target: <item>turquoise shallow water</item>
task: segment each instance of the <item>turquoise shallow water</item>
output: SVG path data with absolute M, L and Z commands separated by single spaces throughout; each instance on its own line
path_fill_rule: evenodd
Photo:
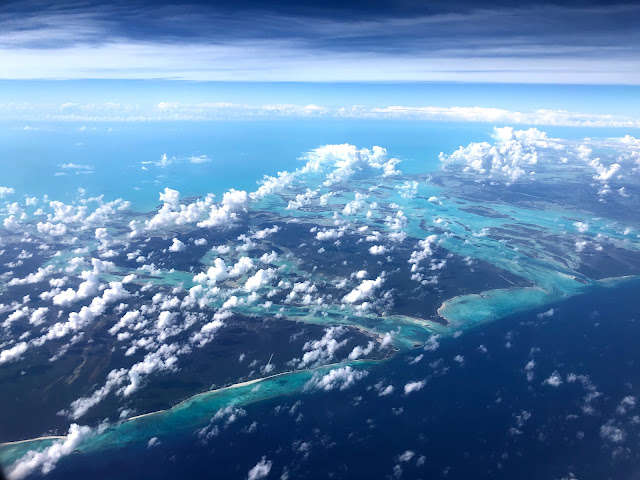
M 438 168 L 438 154 L 478 138 L 485 139 L 490 128 L 485 125 L 402 122 L 389 123 L 365 121 L 353 122 L 310 120 L 303 122 L 295 120 L 271 121 L 221 122 L 161 122 L 149 124 L 129 123 L 100 123 L 88 125 L 71 123 L 37 124 L 27 131 L 14 124 L 0 124 L 0 159 L 4 165 L 2 185 L 14 187 L 19 195 L 48 195 L 52 198 L 68 202 L 74 198 L 79 187 L 86 189 L 88 196 L 103 194 L 108 201 L 120 197 L 130 201 L 135 209 L 146 211 L 158 205 L 158 192 L 167 187 L 179 190 L 184 197 L 209 193 L 219 195 L 230 188 L 253 190 L 263 175 L 274 175 L 283 170 L 293 170 L 303 164 L 298 158 L 306 152 L 321 145 L 347 143 L 370 147 L 381 144 L 403 160 L 405 171 L 428 171 Z M 58 166 L 69 163 L 88 166 L 90 170 L 64 169 Z M 188 159 L 205 155 L 210 161 L 194 164 Z M 156 165 L 165 153 L 168 158 L 167 166 Z
M 264 454 L 273 464 L 271 474 L 278 478 L 285 468 L 297 478 L 324 477 L 347 464 L 350 478 L 377 478 L 391 473 L 399 455 L 408 449 L 427 458 L 420 468 L 413 462 L 402 463 L 403 478 L 438 478 L 448 466 L 448 478 L 463 480 L 471 478 L 500 480 L 554 478 L 570 469 L 580 479 L 599 480 L 614 472 L 614 478 L 629 478 L 637 469 L 637 457 L 611 459 L 611 451 L 619 446 L 600 438 L 601 418 L 620 417 L 616 410 L 623 396 L 636 392 L 626 382 L 638 383 L 639 372 L 630 361 L 638 358 L 636 344 L 639 327 L 635 319 L 633 298 L 638 286 L 637 282 L 612 290 L 596 289 L 587 297 L 576 297 L 557 305 L 555 316 L 537 322 L 534 313 L 488 324 L 451 340 L 441 341 L 437 351 L 423 352 L 425 359 L 409 366 L 408 361 L 416 355 L 403 354 L 369 369 L 368 377 L 348 390 L 273 399 L 247 407 L 247 414 L 225 429 L 220 421 L 220 434 L 201 446 L 198 436 L 161 435 L 159 447 L 147 448 L 145 443 L 122 450 L 71 455 L 60 461 L 50 477 L 57 480 L 76 476 L 86 478 L 210 478 L 213 469 L 219 478 L 246 479 L 248 472 Z M 578 382 L 566 382 L 567 371 L 586 377 L 603 395 L 592 402 L 600 415 L 582 414 L 586 389 Z M 407 382 L 429 377 L 424 389 L 406 396 L 397 391 L 381 398 L 371 386 L 381 381 L 400 387 Z M 543 382 L 556 368 L 565 382 L 556 389 Z M 630 424 L 623 427 L 629 433 L 624 445 L 637 446 L 637 428 Z M 532 413 L 515 436 L 509 432 L 524 412 Z M 523 370 L 533 356 L 535 364 L 533 381 L 528 381 Z M 300 441 L 312 443 L 309 458 L 297 450 Z M 253 434 L 245 431 L 256 420 L 259 426 Z M 603 313 L 597 320 L 588 319 L 595 309 Z M 493 456 L 500 455 L 502 467 L 497 470 Z M 622 423 L 636 414 L 633 410 L 622 416 Z M 457 355 L 464 357 L 464 366 L 452 359 Z M 581 442 L 572 441 L 581 431 L 585 435 Z M 507 334 L 512 343 L 509 349 L 504 347 Z M 540 442 L 539 431 L 545 431 L 545 442 Z M 301 400 L 294 416 L 288 413 Z M 437 375 L 429 363 L 438 363 Z M 561 422 L 569 414 L 572 419 Z
M 543 307 L 548 304 L 585 291 L 594 282 L 572 270 L 579 265 L 579 259 L 573 249 L 564 248 L 562 264 L 528 233 L 518 233 L 516 229 L 522 226 L 536 230 L 541 235 L 561 235 L 575 231 L 573 218 L 580 218 L 582 213 L 551 209 L 542 210 L 492 203 L 488 206 L 500 215 L 496 217 L 481 216 L 464 210 L 487 205 L 467 199 L 461 200 L 455 197 L 455 191 L 430 183 L 430 176 L 423 173 L 436 170 L 439 165 L 428 159 L 420 166 L 415 159 L 405 160 L 400 166 L 406 175 L 382 181 L 392 189 L 369 191 L 369 201 L 377 200 L 382 204 L 396 204 L 406 212 L 407 225 L 402 229 L 415 239 L 424 238 L 436 224 L 446 230 L 447 234 L 440 238 L 444 247 L 460 256 L 485 261 L 532 283 L 534 287 L 492 290 L 448 300 L 439 312 L 453 324 L 446 330 L 429 322 L 413 323 L 412 319 L 383 320 L 354 315 L 341 319 L 339 309 L 327 317 L 311 314 L 306 310 L 288 309 L 287 316 L 312 323 L 356 325 L 377 334 L 392 331 L 404 323 L 398 341 L 402 338 L 407 344 L 424 341 L 431 331 L 450 333 L 516 312 Z M 353 195 L 347 191 L 332 196 L 323 210 L 306 211 L 288 209 L 286 200 L 278 196 L 268 196 L 253 205 L 256 210 L 264 210 L 279 214 L 282 219 L 298 218 L 331 228 L 333 212 L 352 199 Z M 590 229 L 585 236 L 605 235 L 610 239 L 624 243 L 625 248 L 639 249 L 638 243 L 629 241 L 622 233 L 626 225 L 602 218 L 590 219 Z M 151 281 L 159 284 L 193 286 L 190 273 L 185 272 L 165 272 Z M 350 217 L 374 230 L 391 210 L 383 210 L 368 219 L 366 209 Z M 318 173 L 308 173 L 299 179 L 300 186 L 307 188 L 320 185 L 324 177 Z M 364 177 L 350 180 L 356 190 L 368 191 L 370 186 L 377 185 L 380 179 Z M 398 187 L 408 181 L 412 183 L 416 169 L 424 174 L 419 176 L 415 194 L 408 196 Z M 234 182 L 235 177 L 215 175 L 217 190 L 226 190 Z M 202 193 L 204 187 L 196 182 L 209 182 L 208 176 L 197 175 L 197 179 L 181 178 L 183 182 L 194 180 L 190 187 Z M 497 241 L 490 233 L 493 229 L 510 230 L 509 234 L 501 233 L 506 242 Z M 247 314 L 260 313 L 260 308 L 245 305 L 236 308 Z M 293 170 L 304 165 L 300 160 L 290 161 L 283 168 Z M 210 252 L 201 260 L 206 266 L 216 256 L 215 252 Z M 256 125 L 235 124 L 234 128 L 251 130 Z M 250 189 L 254 186 L 245 184 L 249 176 L 245 173 L 240 187 Z M 295 264 L 289 262 L 286 266 L 287 271 L 297 273 Z M 440 197 L 442 201 L 426 202 L 429 197 Z M 252 160 L 247 157 L 245 167 L 250 168 Z M 396 150 L 389 149 L 389 155 L 394 156 Z M 330 191 L 327 186 L 320 193 Z M 183 161 L 181 168 L 189 167 Z M 142 206 L 142 201 L 133 202 Z
M 121 123 L 101 122 L 90 124 L 68 122 L 46 123 L 0 123 L 0 159 L 3 165 L 2 185 L 15 188 L 19 195 L 49 195 L 51 199 L 67 201 L 74 199 L 78 188 L 85 188 L 89 197 L 103 194 L 108 201 L 120 197 L 132 202 L 134 209 L 145 211 L 158 205 L 158 192 L 167 187 L 177 189 L 185 196 L 213 193 L 219 195 L 230 188 L 253 190 L 263 174 L 274 175 L 281 170 L 292 170 L 301 165 L 298 159 L 305 152 L 322 145 L 348 143 L 363 147 L 382 146 L 402 160 L 401 170 L 414 175 L 439 169 L 438 153 L 452 151 L 473 141 L 490 141 L 492 125 L 479 123 L 444 123 L 412 121 L 328 120 L 315 119 L 285 120 L 222 122 L 181 122 Z M 546 128 L 549 134 L 570 138 L 581 138 L 586 134 L 605 137 L 620 133 L 612 129 L 578 129 Z M 90 170 L 64 169 L 58 166 L 69 163 L 88 166 Z M 193 164 L 189 158 L 203 156 L 211 160 Z M 165 167 L 157 165 L 165 153 L 169 161 Z
M 169 409 L 136 417 L 108 427 L 103 432 L 94 434 L 85 440 L 77 447 L 77 452 L 92 453 L 143 445 L 152 437 L 168 435 L 180 435 L 192 433 L 206 424 L 218 410 L 228 407 L 241 407 L 271 398 L 280 397 L 303 393 L 312 377 L 321 377 L 334 369 L 348 367 L 355 370 L 361 370 L 374 365 L 376 361 L 367 361 L 348 362 L 338 365 L 330 365 L 312 369 L 280 374 L 275 376 L 204 393 L 192 397 Z M 11 465 L 29 451 L 41 451 L 53 444 L 57 439 L 44 438 L 17 443 L 0 445 L 0 464 L 7 466 Z
M 381 204 L 368 216 L 366 208 L 348 217 L 355 225 L 389 233 L 388 218 L 402 208 L 407 222 L 401 228 L 415 243 L 437 229 L 442 248 L 463 258 L 485 262 L 531 285 L 480 291 L 448 299 L 438 311 L 450 324 L 398 315 L 380 316 L 353 311 L 338 303 L 323 307 L 323 311 L 299 305 L 260 307 L 248 303 L 236 308 L 237 313 L 263 315 L 281 314 L 287 319 L 323 325 L 351 325 L 377 336 L 394 331 L 394 345 L 404 353 L 436 333 L 446 337 L 510 315 L 545 308 L 550 304 L 626 280 L 596 281 L 576 272 L 581 260 L 571 242 L 558 246 L 561 255 L 551 253 L 547 246 L 568 233 L 575 233 L 573 218 L 583 218 L 580 211 L 547 210 L 490 203 L 490 207 L 501 215 L 493 218 L 472 213 L 464 209 L 488 206 L 457 195 L 455 190 L 433 185 L 427 173 L 438 169 L 437 149 L 449 150 L 453 144 L 484 139 L 473 125 L 454 133 L 449 127 L 433 127 L 417 135 L 424 125 L 414 124 L 403 129 L 399 123 L 383 134 L 362 124 L 342 132 L 334 125 L 296 136 L 296 126 L 282 122 L 277 128 L 291 128 L 295 142 L 276 142 L 273 127 L 259 123 L 164 126 L 166 135 L 160 142 L 143 127 L 128 127 L 111 139 L 112 132 L 93 130 L 83 142 L 70 143 L 81 131 L 68 131 L 66 135 L 43 131 L 13 133 L 17 135 L 50 135 L 55 141 L 50 147 L 70 162 L 90 166 L 91 173 L 75 173 L 73 168 L 64 169 L 36 149 L 7 171 L 6 185 L 16 188 L 18 195 L 48 193 L 54 198 L 72 199 L 79 185 L 90 195 L 99 190 L 109 198 L 122 197 L 132 201 L 135 210 L 147 211 L 157 204 L 157 192 L 166 186 L 180 190 L 183 196 L 221 193 L 231 187 L 253 190 L 260 173 L 274 174 L 281 169 L 293 170 L 302 164 L 296 158 L 322 136 L 324 142 L 347 142 L 365 146 L 379 143 L 388 148 L 390 155 L 406 159 L 400 166 L 406 176 L 387 178 L 359 176 L 334 194 L 325 206 L 306 211 L 286 209 L 289 198 L 307 188 L 319 188 L 319 194 L 328 193 L 329 187 L 320 185 L 321 174 L 309 174 L 300 179 L 288 197 L 270 196 L 251 206 L 253 210 L 263 209 L 282 221 L 308 220 L 310 224 L 328 228 L 335 226 L 334 212 L 354 199 L 354 192 L 368 192 L 368 201 Z M 111 426 L 83 442 L 77 450 L 88 453 L 144 444 L 149 438 L 169 433 L 189 433 L 202 426 L 220 407 L 245 405 L 279 396 L 298 395 L 313 375 L 325 373 L 333 366 L 289 373 L 248 385 L 201 394 L 183 402 L 173 408 Z M 600 233 L 629 250 L 638 250 L 637 240 L 625 240 L 623 224 L 602 218 L 590 219 L 589 239 Z M 0 447 L 0 463 L 11 463 L 29 450 L 47 448 L 55 439 L 43 439 Z M 192 273 L 178 270 L 153 276 L 154 285 L 192 287 Z M 278 261 L 282 275 L 314 276 L 299 269 L 294 258 Z M 164 167 L 153 163 L 179 139 L 183 151 Z M 418 181 L 414 194 L 406 195 L 402 189 L 403 181 Z M 40 168 L 43 176 L 32 182 L 24 172 Z M 190 134 L 200 139 L 186 151 L 184 145 Z M 206 155 L 211 161 L 193 163 L 188 157 Z M 106 280 L 137 271 L 133 269 L 114 272 Z M 152 137 L 158 144 L 152 153 L 145 147 Z M 54 259 L 59 266 L 70 257 L 69 252 Z M 215 254 L 209 253 L 200 260 L 208 266 Z M 363 362 L 349 365 L 356 369 L 376 364 Z M 258 139 L 250 144 L 239 140 L 245 136 Z M 210 305 L 220 307 L 224 299 L 217 299 Z M 159 233 L 170 239 L 174 230 Z M 115 148 L 124 155 L 112 157 Z M 12 142 L 4 142 L 11 154 Z M 240 289 L 240 279 L 232 287 Z M 439 201 L 426 200 L 434 195 Z
M 55 172 L 71 173 L 62 170 L 49 160 L 35 155 L 8 173 L 7 182 L 18 181 L 18 190 L 25 169 L 42 164 L 44 176 L 52 175 L 62 183 L 46 182 L 39 187 L 54 190 L 63 186 L 68 195 L 69 185 L 79 183 L 90 192 L 106 184 L 106 195 L 121 196 L 132 201 L 134 208 L 147 209 L 156 204 L 155 195 L 165 185 L 181 190 L 183 196 L 213 191 L 219 194 L 231 187 L 254 190 L 258 171 L 271 174 L 284 169 L 291 171 L 304 165 L 297 157 L 321 138 L 363 144 L 379 143 L 388 147 L 390 155 L 404 159 L 400 166 L 406 176 L 388 180 L 389 185 L 400 185 L 413 174 L 438 170 L 437 152 L 457 143 L 464 144 L 469 136 L 479 141 L 487 136 L 486 127 L 480 134 L 478 125 L 441 125 L 400 122 L 386 125 L 383 133 L 378 122 L 348 123 L 349 127 L 342 130 L 334 123 L 317 122 L 318 129 L 311 134 L 307 124 L 300 130 L 305 133 L 290 143 L 273 141 L 276 130 L 301 128 L 294 123 L 283 121 L 269 124 L 254 122 L 161 125 L 145 126 L 120 125 L 110 132 L 104 124 L 88 132 L 73 125 L 48 130 L 46 126 L 36 132 L 10 132 L 7 145 L 24 142 L 22 135 L 43 135 L 55 140 L 54 147 L 69 155 L 69 161 L 90 164 L 95 173 L 55 177 Z M 499 318 L 510 312 L 536 308 L 581 292 L 592 283 L 588 278 L 578 278 L 570 267 L 580 263 L 573 250 L 565 249 L 564 256 L 569 264 L 562 264 L 545 252 L 544 245 L 527 246 L 518 242 L 520 234 L 514 232 L 510 239 L 516 241 L 518 248 L 514 248 L 512 242 L 499 242 L 482 232 L 525 225 L 545 234 L 561 235 L 573 230 L 571 216 L 580 213 L 557 210 L 534 210 L 510 205 L 490 204 L 501 217 L 491 218 L 466 212 L 463 208 L 484 206 L 468 199 L 452 201 L 456 194 L 429 182 L 429 177 L 422 175 L 414 195 L 408 197 L 399 189 L 370 192 L 370 200 L 397 204 L 406 212 L 408 224 L 403 230 L 418 240 L 427 235 L 436 221 L 449 233 L 441 245 L 461 256 L 485 261 L 532 283 L 533 288 L 495 290 L 449 300 L 439 312 L 459 327 L 485 320 Z M 352 199 L 347 191 L 328 199 L 327 216 L 287 208 L 287 202 L 276 196 L 267 197 L 254 205 L 255 209 L 265 209 L 279 214 L 284 218 L 307 218 L 320 225 L 332 226 L 332 211 Z M 151 156 L 176 146 L 190 145 L 191 155 L 208 155 L 205 151 L 212 151 L 211 161 L 200 164 L 191 163 L 184 152 L 164 167 L 152 164 Z M 623 242 L 623 226 L 601 218 L 590 219 L 591 227 L 586 236 L 603 235 Z M 192 286 L 190 273 L 175 271 L 150 280 L 162 284 Z M 316 323 L 336 322 L 330 316 L 328 320 L 291 309 L 290 315 Z M 385 213 L 367 219 L 363 211 L 352 217 L 375 229 Z M 402 335 L 406 340 L 423 341 L 426 327 L 422 324 L 415 333 Z M 132 146 L 117 158 L 107 158 L 114 140 L 120 153 L 123 144 Z M 310 186 L 321 183 L 322 175 L 306 174 L 303 185 Z M 394 330 L 393 322 L 377 322 L 374 331 L 381 332 Z M 121 175 L 126 181 L 111 181 L 102 174 L 106 162 L 111 175 Z M 340 323 L 365 326 L 369 320 L 354 318 Z M 86 139 L 73 145 L 79 150 L 67 150 L 72 138 L 85 135 Z M 363 177 L 358 188 L 366 190 L 372 181 Z M 424 202 L 431 196 L 442 196 L 443 202 Z M 157 151 L 153 155 L 147 147 L 152 138 Z M 238 139 L 244 136 L 255 139 L 250 145 Z M 251 314 L 257 310 L 248 306 L 239 309 Z M 163 141 L 158 142 L 158 128 L 164 131 Z M 91 152 L 100 151 L 101 156 L 89 155 L 86 148 Z M 37 190 L 37 182 L 30 182 L 30 188 Z M 637 242 L 625 246 L 638 249 Z M 295 271 L 295 265 L 288 265 L 289 271 Z M 201 261 L 206 265 L 209 259 L 205 256 Z M 138 165 L 131 156 L 141 160 Z

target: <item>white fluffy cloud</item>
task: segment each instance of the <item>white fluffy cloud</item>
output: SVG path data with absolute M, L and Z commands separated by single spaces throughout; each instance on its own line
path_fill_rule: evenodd
M 272 462 L 263 456 L 261 460 L 253 467 L 249 471 L 247 476 L 247 480 L 260 480 L 266 478 L 269 474 L 271 470 L 272 466 Z
M 222 202 L 222 206 L 227 207 L 230 211 L 235 212 L 240 211 L 246 209 L 249 201 L 249 197 L 246 191 L 239 191 L 234 189 L 230 189 L 229 191 L 224 193 Z
M 526 175 L 530 174 L 539 160 L 538 149 L 558 145 L 548 138 L 546 133 L 534 128 L 526 130 L 514 130 L 511 126 L 502 128 L 494 128 L 494 137 L 497 143 L 493 145 L 487 142 L 472 143 L 465 147 L 461 147 L 449 155 L 440 154 L 440 159 L 444 167 L 453 164 L 463 164 L 465 172 L 475 172 L 482 175 L 492 176 L 509 182 L 513 182 Z
M 69 417 L 76 420 L 84 415 L 93 407 L 101 402 L 108 394 L 112 392 L 115 387 L 124 381 L 126 374 L 126 369 L 121 369 L 117 370 L 113 369 L 107 376 L 107 379 L 104 385 L 100 388 L 93 392 L 90 396 L 78 398 L 71 403 L 69 412 L 66 412 Z
M 600 436 L 604 439 L 614 443 L 622 443 L 626 438 L 626 432 L 620 428 L 609 424 L 600 426 Z
M 231 189 L 223 195 L 223 199 L 220 205 L 211 205 L 209 208 L 209 213 L 208 217 L 197 223 L 198 227 L 205 228 L 227 225 L 236 220 L 240 211 L 246 211 L 250 198 L 247 192 Z
M 426 381 L 414 381 L 407 383 L 404 387 L 404 391 L 405 395 L 421 390 L 426 384 Z
M 366 347 L 363 347 L 359 345 L 352 350 L 349 355 L 349 359 L 354 360 L 367 355 L 371 353 L 375 347 L 375 343 L 373 341 L 369 341 Z
M 252 269 L 254 268 L 254 262 L 248 257 L 240 257 L 236 263 L 231 266 L 227 266 L 223 259 L 217 257 L 213 262 L 213 266 L 209 267 L 206 272 L 202 272 L 194 276 L 194 281 L 198 283 L 204 283 L 206 282 L 212 285 L 223 282 L 226 280 L 241 277 L 248 273 Z M 255 282 L 264 275 L 264 271 L 261 272 L 256 279 L 252 281 Z
M 381 245 L 375 245 L 371 247 L 370 246 L 369 251 L 371 255 L 382 255 L 386 254 L 389 250 L 387 246 Z
M 61 236 L 67 233 L 67 226 L 61 223 L 56 224 L 49 222 L 37 222 L 37 231 L 42 234 L 52 236 Z
M 554 372 L 546 379 L 545 379 L 543 383 L 549 385 L 553 387 L 559 387 L 563 382 L 561 377 L 558 372 Z
M 305 157 L 307 163 L 302 170 L 306 172 L 313 172 L 322 171 L 328 166 L 332 170 L 326 175 L 325 186 L 344 181 L 353 176 L 365 175 L 369 176 L 379 174 L 383 176 L 396 175 L 400 173 L 396 167 L 400 161 L 395 158 L 387 158 L 387 150 L 381 147 L 375 146 L 370 150 L 365 148 L 361 149 L 349 144 L 327 145 L 310 151 Z
M 104 271 L 112 268 L 113 264 L 108 262 L 97 259 L 92 259 L 92 263 L 93 269 L 81 272 L 80 277 L 83 281 L 79 286 L 77 290 L 70 288 L 59 293 L 52 298 L 55 305 L 65 306 L 77 301 L 94 295 L 98 292 L 99 282 L 99 275 Z
M 174 238 L 172 242 L 172 245 L 167 249 L 171 252 L 180 252 L 185 250 L 186 246 L 183 242 L 176 238 Z
M 62 457 L 70 454 L 77 449 L 79 445 L 93 433 L 91 427 L 71 424 L 67 435 L 62 440 L 57 440 L 50 446 L 41 451 L 30 451 L 8 468 L 9 469 L 7 473 L 10 480 L 19 480 L 24 478 L 37 471 L 45 475 L 51 471 Z
M 170 205 L 174 210 L 178 209 L 180 205 L 180 195 L 179 191 L 166 187 L 163 192 L 159 193 L 159 200 L 165 203 Z
M 14 194 L 15 192 L 14 188 L 4 186 L 0 186 L 0 199 L 2 199 L 6 197 L 7 196 Z
M 353 289 L 353 290 L 343 297 L 343 302 L 352 304 L 361 302 L 362 301 L 371 298 L 376 290 L 381 287 L 384 282 L 384 276 L 380 276 L 374 280 L 364 280 L 360 285 Z
M 212 195 L 208 195 L 203 199 L 197 200 L 187 205 L 180 204 L 180 197 L 178 191 L 167 188 L 166 187 L 164 193 L 160 193 L 160 198 L 164 203 L 153 218 L 144 222 L 144 229 L 148 231 L 167 229 L 173 227 L 195 223 L 200 221 L 212 208 L 217 208 L 213 204 L 214 200 Z M 137 224 L 134 221 L 130 224 L 132 232 L 130 236 L 137 236 L 139 232 Z
M 0 352 L 0 364 L 10 362 L 18 359 L 26 352 L 28 348 L 28 344 L 23 341 L 11 347 Z
M 245 291 L 250 293 L 254 292 L 263 287 L 267 285 L 275 278 L 276 272 L 274 269 L 259 269 L 254 275 L 248 278 L 244 286 Z
M 344 346 L 347 342 L 346 340 L 338 341 L 338 338 L 345 333 L 344 327 L 330 327 L 325 329 L 325 333 L 321 339 L 306 342 L 302 350 L 306 350 L 301 359 L 296 360 L 298 368 L 314 366 L 330 362 L 335 358 L 335 354 L 338 349 Z
M 14 278 L 9 281 L 7 285 L 11 286 L 29 284 L 38 283 L 43 281 L 55 271 L 55 267 L 52 265 L 48 265 L 46 268 L 39 267 L 36 272 L 29 274 L 23 278 Z
M 349 388 L 368 374 L 368 372 L 364 370 L 358 370 L 348 366 L 335 369 L 324 375 L 319 375 L 315 374 L 307 383 L 305 386 L 306 389 L 319 389 L 329 391 L 338 388 L 344 390 Z

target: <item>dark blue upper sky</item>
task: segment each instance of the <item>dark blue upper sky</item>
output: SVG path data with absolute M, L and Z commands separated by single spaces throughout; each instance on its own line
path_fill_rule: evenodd
M 637 84 L 639 80 L 640 4 L 593 1 L 548 1 L 514 5 L 508 1 L 481 2 L 356 0 L 299 2 L 292 0 L 273 2 L 224 0 L 213 2 L 176 3 L 165 1 L 66 2 L 63 7 L 52 2 L 8 2 L 0 10 L 0 79 L 63 78 L 150 78 L 228 81 L 442 81 L 548 83 Z

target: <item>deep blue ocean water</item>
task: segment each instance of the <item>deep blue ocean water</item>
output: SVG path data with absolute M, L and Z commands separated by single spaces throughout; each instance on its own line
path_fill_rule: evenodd
M 425 357 L 415 365 L 408 365 L 409 353 L 370 368 L 368 379 L 348 391 L 307 394 L 278 398 L 247 406 L 246 415 L 225 428 L 221 423 L 220 434 L 203 445 L 195 435 L 161 437 L 161 445 L 66 457 L 49 478 L 246 478 L 247 472 L 264 455 L 273 462 L 272 478 L 288 471 L 290 478 L 395 478 L 394 465 L 400 465 L 404 478 L 497 479 L 559 479 L 563 478 L 598 479 L 640 478 L 637 447 L 640 425 L 634 423 L 632 411 L 622 415 L 615 410 L 623 397 L 636 393 L 640 380 L 636 339 L 640 333 L 636 297 L 640 284 L 636 281 L 612 290 L 601 290 L 554 305 L 555 316 L 540 321 L 533 312 L 497 321 L 454 339 L 443 340 L 437 351 L 421 352 Z M 405 382 L 426 378 L 427 386 L 409 395 L 378 396 L 369 386 L 379 381 L 394 384 L 398 393 Z M 622 450 L 600 438 L 600 426 L 612 419 L 628 431 L 629 441 Z M 595 412 L 586 415 L 582 410 L 586 392 L 580 381 L 566 381 L 569 374 L 586 375 L 601 395 L 591 403 Z M 558 388 L 542 383 L 556 370 L 564 380 Z M 398 462 L 397 456 L 410 449 L 415 454 L 409 462 Z M 534 359 L 534 378 L 529 382 L 524 366 Z M 453 359 L 457 354 L 465 357 L 462 365 Z
M 245 410 L 234 423 L 217 422 L 219 433 L 205 443 L 192 430 L 159 434 L 159 445 L 149 449 L 143 441 L 123 449 L 116 441 L 110 448 L 63 457 L 50 478 L 242 478 L 264 456 L 273 463 L 271 478 L 447 478 L 604 479 L 637 478 L 639 421 L 633 408 L 619 412 L 622 399 L 638 395 L 637 304 L 638 280 L 607 289 L 592 288 L 589 293 L 552 305 L 554 316 L 537 318 L 540 311 L 531 311 L 467 330 L 460 337 L 441 339 L 439 349 L 401 353 L 387 361 L 367 366 L 368 377 L 347 391 L 286 394 L 241 407 Z M 434 171 L 439 168 L 438 154 L 472 142 L 490 140 L 491 124 L 313 120 L 237 122 L 118 124 L 33 124 L 31 129 L 8 127 L 0 132 L 0 158 L 7 160 L 0 186 L 12 186 L 18 195 L 43 195 L 70 202 L 82 186 L 88 196 L 104 194 L 107 201 L 120 197 L 131 201 L 135 210 L 147 211 L 159 204 L 158 193 L 166 187 L 178 189 L 183 197 L 211 192 L 219 195 L 231 187 L 253 191 L 262 175 L 301 167 L 299 157 L 309 150 L 328 143 L 351 143 L 363 148 L 379 144 L 401 160 L 400 169 L 408 174 Z M 552 136 L 567 138 L 618 136 L 629 132 L 607 129 L 543 128 Z M 616 442 L 601 434 L 604 425 L 625 430 L 625 442 Z M 402 387 L 411 381 L 426 381 L 425 388 L 405 396 Z M 373 386 L 377 383 L 394 385 L 395 394 L 381 397 Z M 462 227 L 479 231 L 490 220 L 478 218 Z M 531 220 L 549 224 L 556 213 L 545 213 Z M 544 382 L 556 374 L 563 381 L 556 387 Z M 140 437 L 151 437 L 140 423 Z M 70 162 L 83 168 L 62 168 Z M 166 153 L 166 165 L 157 164 Z M 498 250 L 488 250 L 487 259 Z M 209 160 L 192 162 L 191 157 Z

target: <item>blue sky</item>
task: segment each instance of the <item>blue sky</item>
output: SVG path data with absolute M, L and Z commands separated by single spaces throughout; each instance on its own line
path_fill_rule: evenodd
M 640 69 L 640 5 L 634 2 L 566 1 L 526 2 L 515 6 L 506 1 L 460 2 L 371 1 L 323 2 L 234 2 L 230 1 L 173 3 L 136 0 L 132 2 L 66 2 L 64 7 L 45 1 L 4 3 L 0 10 L 0 120 L 82 120 L 226 119 L 262 116 L 315 116 L 388 117 L 472 120 L 508 120 L 518 123 L 638 125 Z M 424 107 L 497 109 L 506 111 L 427 111 Z
M 425 5 L 420 2 L 348 2 L 341 9 L 338 2 L 305 3 L 304 8 L 293 2 L 204 3 L 133 2 L 80 2 L 61 7 L 45 2 L 11 2 L 0 10 L 0 77 L 15 79 L 46 78 L 136 78 L 140 79 L 159 78 L 208 81 L 434 81 L 602 84 L 639 84 L 640 76 L 638 57 L 640 6 L 632 3 L 568 2 L 527 2 L 515 7 L 506 2 L 430 2 Z

